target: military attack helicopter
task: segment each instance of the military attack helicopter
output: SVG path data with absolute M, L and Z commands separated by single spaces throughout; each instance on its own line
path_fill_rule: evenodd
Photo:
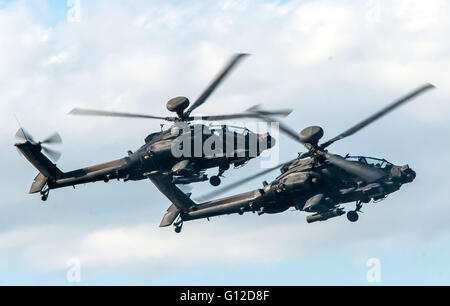
M 264 182 L 262 188 L 226 198 L 209 201 L 198 205 L 175 186 L 168 184 L 158 187 L 173 203 L 160 224 L 161 228 L 174 224 L 177 234 L 181 231 L 183 222 L 193 220 L 231 214 L 243 214 L 249 212 L 257 213 L 257 215 L 282 213 L 292 207 L 311 214 L 307 217 L 307 223 L 313 223 L 344 215 L 345 211 L 340 205 L 345 203 L 356 202 L 356 208 L 347 213 L 348 221 L 357 222 L 363 204 L 383 200 L 390 194 L 400 189 L 402 185 L 413 182 L 417 174 L 408 165 L 398 166 L 391 163 L 386 160 L 361 156 L 341 156 L 329 153 L 326 149 L 333 143 L 352 135 L 373 122 L 415 97 L 435 87 L 430 84 L 426 84 L 341 134 L 334 138 L 321 144 L 318 143 L 324 135 L 324 130 L 317 126 L 308 127 L 298 134 L 286 125 L 280 123 L 280 130 L 287 135 L 307 148 L 308 152 L 301 154 L 295 159 L 291 161 L 238 181 L 222 189 L 202 197 L 202 199 L 209 199 L 269 172 L 281 168 L 281 174 L 271 183 Z M 268 121 L 274 120 L 268 117 L 264 118 Z
M 242 127 L 240 132 L 225 125 L 217 126 L 207 126 L 203 124 L 194 124 L 193 121 L 215 121 L 244 118 L 260 118 L 267 115 L 288 116 L 292 110 L 264 111 L 258 107 L 254 107 L 242 113 L 223 115 L 192 117 L 192 112 L 200 106 L 204 104 L 213 92 L 236 65 L 247 54 L 236 54 L 225 68 L 214 80 L 197 100 L 191 106 L 188 97 L 178 97 L 170 100 L 167 104 L 167 109 L 178 114 L 172 117 L 162 117 L 138 114 L 94 110 L 75 108 L 68 114 L 73 115 L 118 117 L 155 119 L 173 122 L 173 126 L 167 130 L 151 134 L 145 140 L 145 144 L 135 152 L 129 151 L 128 156 L 117 160 L 69 172 L 62 172 L 50 159 L 56 162 L 60 158 L 61 154 L 45 145 L 62 143 L 60 135 L 56 133 L 42 142 L 35 141 L 32 136 L 21 127 L 15 136 L 23 140 L 15 145 L 18 149 L 39 172 L 30 189 L 30 193 L 40 193 L 43 201 L 47 201 L 50 190 L 59 188 L 100 181 L 108 182 L 113 179 L 128 181 L 135 181 L 145 179 L 152 175 L 159 175 L 167 180 L 172 184 L 186 184 L 207 181 L 208 177 L 204 170 L 219 167 L 218 175 L 209 178 L 211 185 L 219 186 L 221 182 L 220 177 L 233 165 L 237 167 L 245 165 L 249 160 L 258 156 L 265 150 L 269 149 L 276 143 L 269 133 L 261 134 L 256 134 Z M 200 150 L 199 154 L 195 150 L 198 143 L 201 147 L 212 138 L 221 140 L 222 147 L 216 149 L 213 154 Z M 179 156 L 174 156 L 174 150 L 186 153 Z

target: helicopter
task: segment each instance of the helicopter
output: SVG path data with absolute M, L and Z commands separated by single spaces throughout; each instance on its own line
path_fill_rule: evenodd
M 346 214 L 342 204 L 356 202 L 356 208 L 347 212 L 347 217 L 350 222 L 357 222 L 363 205 L 372 201 L 376 202 L 384 200 L 388 195 L 399 190 L 403 185 L 414 181 L 417 173 L 407 165 L 399 166 L 381 158 L 348 155 L 344 157 L 335 154 L 329 153 L 327 149 L 331 144 L 350 136 L 426 91 L 435 88 L 432 84 L 426 84 L 337 136 L 319 145 L 325 131 L 319 126 L 312 126 L 303 130 L 298 134 L 287 125 L 280 123 L 280 131 L 306 147 L 308 151 L 301 154 L 295 159 L 238 181 L 228 186 L 204 196 L 197 200 L 203 201 L 212 198 L 277 169 L 281 169 L 281 174 L 271 183 L 263 182 L 262 188 L 225 198 L 208 201 L 201 204 L 197 204 L 175 186 L 167 184 L 160 189 L 173 203 L 162 220 L 160 227 L 166 227 L 173 224 L 176 232 L 180 233 L 184 222 L 224 215 L 237 214 L 241 215 L 251 212 L 259 215 L 268 214 L 276 214 L 284 212 L 291 208 L 308 213 L 307 222 L 312 223 L 328 220 Z M 273 121 L 267 115 L 264 120 Z M 150 178 L 157 181 L 159 178 Z
M 189 99 L 185 97 L 174 98 L 167 102 L 167 109 L 178 116 L 164 117 L 147 115 L 76 108 L 71 111 L 68 115 L 87 116 L 98 116 L 153 119 L 173 122 L 173 126 L 166 130 L 161 126 L 161 131 L 148 135 L 143 146 L 134 152 L 128 150 L 128 156 L 117 160 L 68 172 L 61 171 L 52 161 L 56 162 L 62 154 L 48 147 L 48 145 L 62 143 L 61 137 L 57 132 L 43 141 L 35 141 L 33 137 L 21 127 L 15 136 L 23 141 L 15 145 L 19 151 L 39 172 L 30 189 L 29 194 L 40 193 L 42 201 L 47 201 L 50 190 L 82 184 L 100 181 L 108 182 L 114 179 L 126 181 L 136 181 L 146 179 L 151 175 L 159 174 L 167 178 L 171 184 L 187 185 L 192 183 L 208 181 L 208 177 L 205 171 L 212 168 L 219 168 L 218 174 L 209 178 L 210 184 L 214 186 L 219 186 L 223 175 L 231 166 L 240 167 L 266 150 L 274 146 L 275 140 L 269 133 L 261 134 L 256 134 L 245 128 L 241 128 L 241 132 L 229 128 L 227 125 L 215 126 L 192 123 L 196 121 L 217 121 L 244 118 L 251 118 L 260 119 L 266 115 L 285 116 L 290 114 L 292 110 L 264 111 L 257 105 L 244 112 L 235 114 L 195 117 L 191 115 L 194 110 L 203 105 L 213 92 L 230 72 L 247 54 L 237 54 L 232 59 L 195 102 L 191 105 Z M 211 144 L 212 152 L 206 152 L 202 149 L 206 143 Z M 200 152 L 196 152 L 197 147 L 201 148 Z

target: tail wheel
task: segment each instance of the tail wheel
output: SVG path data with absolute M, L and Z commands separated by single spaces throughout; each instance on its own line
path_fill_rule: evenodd
M 46 200 L 47 202 L 50 190 L 49 188 L 46 188 L 42 190 L 41 193 L 41 200 L 45 202 Z
M 46 187 L 41 191 L 41 199 L 44 203 L 45 202 L 48 200 L 48 196 L 50 193 L 50 188 Z
M 177 234 L 181 233 L 183 225 L 183 221 L 181 220 L 179 221 L 174 223 L 174 229 Z
M 358 221 L 359 220 L 359 216 L 357 212 L 355 211 L 349 211 L 347 214 L 347 218 L 350 222 L 354 222 L 353 223 Z

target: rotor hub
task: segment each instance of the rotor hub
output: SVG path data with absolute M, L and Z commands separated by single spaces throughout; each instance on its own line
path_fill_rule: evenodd
M 319 126 L 312 126 L 307 128 L 306 128 L 300 132 L 299 137 L 299 138 L 302 143 L 306 143 L 314 145 L 317 145 L 319 140 L 324 136 L 324 130 Z

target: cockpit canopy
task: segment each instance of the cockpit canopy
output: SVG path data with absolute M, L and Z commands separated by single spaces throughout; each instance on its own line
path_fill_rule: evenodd
M 383 169 L 390 168 L 394 165 L 393 164 L 384 159 L 380 159 L 371 157 L 359 156 L 347 156 L 346 159 L 350 161 L 354 161 L 369 165 L 378 167 Z
M 145 143 L 150 143 L 155 137 L 160 135 L 162 133 L 153 133 L 149 135 L 148 135 L 145 140 Z
M 149 143 L 156 140 L 172 139 L 175 136 L 180 136 L 184 133 L 194 133 L 200 131 L 204 137 L 208 137 L 214 135 L 230 134 L 248 136 L 251 132 L 250 130 L 244 127 L 235 126 L 227 125 L 208 125 L 208 126 L 200 124 L 190 124 L 176 123 L 168 130 L 151 134 L 146 137 L 145 143 Z

